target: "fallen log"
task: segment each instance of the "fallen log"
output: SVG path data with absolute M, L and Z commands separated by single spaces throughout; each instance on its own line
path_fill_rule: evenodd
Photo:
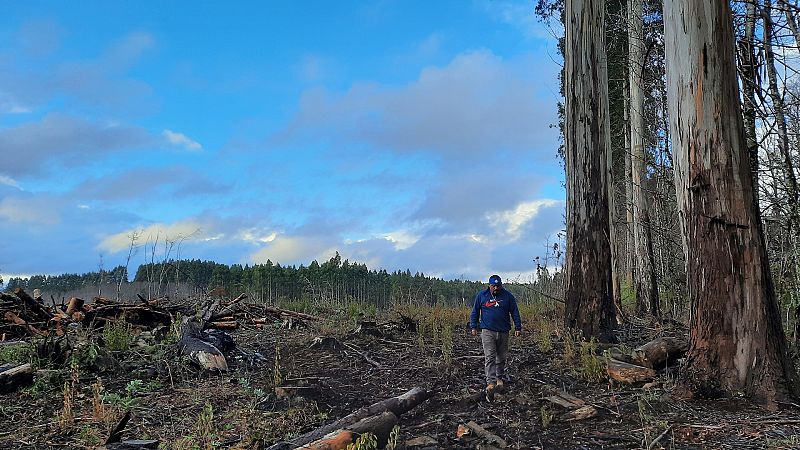
M 299 437 L 286 441 L 276 443 L 269 447 L 268 450 L 286 450 L 300 447 L 320 439 L 330 433 L 347 427 L 363 419 L 381 414 L 385 412 L 390 412 L 399 417 L 434 395 L 434 392 L 425 390 L 419 387 L 415 387 L 404 394 L 375 403 L 367 407 L 362 408 L 343 418 L 311 431 Z
M 498 436 L 490 432 L 483 427 L 479 425 L 473 421 L 469 421 L 465 426 L 482 438 L 490 443 L 495 444 L 501 448 L 505 448 L 508 446 L 507 442 Z
M 632 355 L 633 362 L 638 365 L 649 368 L 659 370 L 669 365 L 673 365 L 676 361 L 685 355 L 688 350 L 688 343 L 674 338 L 666 337 L 662 337 L 653 340 L 633 350 Z
M 550 396 L 543 398 L 546 400 L 563 407 L 567 409 L 576 409 L 585 406 L 585 401 L 576 397 L 575 397 L 568 393 L 563 391 L 561 391 Z
M 236 329 L 239 327 L 239 323 L 236 321 L 225 321 L 223 322 L 211 322 L 207 324 L 207 327 L 210 328 L 223 330 L 230 329 Z
M 0 394 L 3 394 L 12 392 L 23 386 L 30 384 L 33 379 L 32 365 L 29 363 L 19 365 L 9 364 L 0 365 Z
M 243 293 L 237 297 L 229 302 L 228 301 L 220 311 L 213 314 L 209 319 L 209 321 L 219 321 L 223 317 L 231 315 L 234 311 L 237 304 L 248 297 Z
M 561 415 L 560 419 L 567 422 L 572 421 L 576 421 L 594 417 L 598 415 L 597 409 L 590 405 L 586 405 L 579 408 L 571 410 Z
M 85 301 L 79 298 L 73 297 L 69 301 L 65 312 L 67 316 L 72 316 L 73 312 L 80 311 Z
M 630 384 L 640 383 L 650 381 L 655 378 L 657 374 L 654 369 L 627 363 L 611 358 L 607 358 L 607 372 L 610 378 L 623 383 Z
M 377 448 L 383 448 L 386 444 L 393 428 L 399 421 L 397 416 L 391 412 L 385 412 L 378 415 L 362 419 L 354 424 L 332 432 L 322 438 L 307 444 L 297 447 L 296 450 L 341 450 L 346 449 L 348 445 L 353 443 L 359 436 L 365 433 L 371 433 L 375 435 L 377 439 Z
M 8 321 L 25 328 L 32 334 L 40 336 L 47 336 L 49 332 L 41 330 L 34 326 L 27 323 L 27 321 L 21 318 L 12 312 L 5 312 L 4 318 Z
M 182 335 L 178 343 L 179 348 L 182 353 L 189 356 L 194 363 L 207 370 L 228 371 L 228 366 L 225 357 L 220 349 L 211 343 L 203 340 L 201 335 L 202 325 L 193 320 L 188 320 L 183 324 L 182 331 Z
M 23 301 L 25 310 L 26 309 L 35 316 L 28 318 L 34 318 L 38 321 L 47 321 L 54 315 L 46 309 L 43 304 L 36 300 L 19 287 L 14 290 L 14 294 Z
M 322 320 L 319 317 L 304 313 L 288 310 L 267 306 L 263 308 L 266 313 L 276 316 L 283 317 L 293 317 L 305 320 L 316 321 Z

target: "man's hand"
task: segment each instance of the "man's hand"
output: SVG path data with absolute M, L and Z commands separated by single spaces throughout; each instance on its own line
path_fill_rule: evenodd
M 514 333 L 515 337 L 519 337 L 521 335 L 521 331 L 516 329 Z
M 471 329 L 471 335 L 473 336 L 477 336 L 477 329 Z

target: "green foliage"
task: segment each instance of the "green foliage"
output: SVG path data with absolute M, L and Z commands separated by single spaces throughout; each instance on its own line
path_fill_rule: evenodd
M 564 349 L 562 359 L 565 364 L 572 364 L 575 360 L 577 356 L 578 352 L 577 347 L 579 342 L 581 338 L 581 334 L 579 330 L 566 329 L 563 335 Z
M 45 374 L 36 374 L 33 384 L 22 389 L 22 392 L 33 397 L 38 397 L 50 393 L 60 384 L 61 376 L 58 372 L 53 371 L 53 372 Z
M 17 344 L 0 346 L 0 364 L 9 363 L 23 363 L 30 362 L 35 355 L 35 350 L 32 344 L 28 343 L 21 343 Z
M 77 345 L 76 345 L 71 356 L 72 363 L 83 367 L 87 367 L 93 365 L 100 354 L 101 350 L 93 339 L 87 339 Z
M 183 322 L 181 314 L 177 314 L 170 325 L 169 330 L 165 336 L 162 342 L 167 345 L 175 344 L 180 340 L 182 333 Z
M 580 349 L 580 372 L 584 379 L 597 382 L 602 381 L 607 378 L 606 377 L 605 365 L 603 359 L 596 355 L 597 345 L 595 338 L 593 338 L 588 342 L 581 342 Z
M 453 360 L 453 329 L 452 325 L 447 324 L 443 324 L 442 329 L 441 336 L 442 344 L 441 348 L 443 361 L 445 365 L 450 366 Z
M 355 442 L 347 445 L 347 450 L 376 450 L 378 447 L 377 436 L 372 433 L 369 432 L 362 434 L 357 438 Z
M 391 431 L 385 448 L 387 450 L 396 450 L 398 444 L 400 433 L 400 425 L 395 425 Z
M 198 439 L 202 449 L 212 450 L 215 445 L 214 414 L 213 406 L 207 401 L 197 419 L 197 431 Z
M 552 321 L 546 318 L 541 318 L 536 321 L 537 323 L 533 332 L 535 337 L 536 345 L 539 351 L 545 353 L 552 351 L 553 347 L 552 337 L 554 325 Z
M 635 309 L 636 301 L 636 294 L 635 290 L 633 286 L 624 281 L 620 281 L 620 290 L 621 302 L 623 307 L 630 310 Z
M 540 410 L 541 423 L 543 428 L 547 428 L 552 421 L 554 417 L 554 412 L 550 408 L 546 406 L 542 406 Z
M 94 448 L 98 446 L 103 443 L 103 439 L 101 435 L 99 430 L 94 426 L 86 426 L 81 428 L 75 436 L 75 438 L 85 446 L 87 447 Z
M 109 393 L 103 392 L 99 394 L 102 401 L 121 408 L 125 410 L 129 410 L 138 404 L 141 400 L 141 396 L 159 389 L 162 387 L 161 383 L 155 380 L 145 382 L 139 379 L 130 380 L 126 385 L 124 395 L 116 393 Z
M 103 338 L 106 346 L 109 350 L 116 351 L 123 351 L 129 349 L 134 339 L 131 325 L 123 321 L 118 321 L 116 322 L 107 322 L 104 327 L 103 332 Z

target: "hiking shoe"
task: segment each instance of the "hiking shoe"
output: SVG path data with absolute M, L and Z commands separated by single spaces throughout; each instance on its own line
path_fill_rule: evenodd
M 491 403 L 494 399 L 495 391 L 495 384 L 490 384 L 486 386 L 485 394 L 486 400 Z
M 503 387 L 505 383 L 503 379 L 502 378 L 498 378 L 496 381 L 496 386 L 497 388 L 501 388 Z

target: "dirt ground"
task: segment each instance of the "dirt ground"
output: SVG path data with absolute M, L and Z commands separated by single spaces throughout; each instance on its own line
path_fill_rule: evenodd
M 33 387 L 3 396 L 0 411 L 0 449 L 93 448 L 100 446 L 127 409 L 132 417 L 122 433 L 125 439 L 158 439 L 162 448 L 265 448 L 280 440 L 290 438 L 346 415 L 356 409 L 405 392 L 417 386 L 436 391 L 436 395 L 400 418 L 400 435 L 397 448 L 495 448 L 499 445 L 471 434 L 457 438 L 458 425 L 473 421 L 507 442 L 508 448 L 531 449 L 712 449 L 800 448 L 800 405 L 784 404 L 779 411 L 767 411 L 741 400 L 683 402 L 668 398 L 670 374 L 661 374 L 656 385 L 647 389 L 612 384 L 606 379 L 592 382 L 592 358 L 577 352 L 571 361 L 565 361 L 570 338 L 553 333 L 550 346 L 529 330 L 512 341 L 509 373 L 515 378 L 491 403 L 478 397 L 483 388 L 483 363 L 479 338 L 470 336 L 464 327 L 454 327 L 451 339 L 448 333 L 420 334 L 389 322 L 397 317 L 388 317 L 376 327 L 365 327 L 355 333 L 357 321 L 289 329 L 278 323 L 259 329 L 249 325 L 231 332 L 238 347 L 228 357 L 231 370 L 223 374 L 203 373 L 189 366 L 171 345 L 138 343 L 129 351 L 97 356 L 91 365 L 40 372 Z M 571 421 L 564 419 L 567 410 L 545 399 L 561 390 L 579 398 L 597 410 L 594 417 Z M 625 332 L 631 348 L 664 331 L 641 326 Z M 315 342 L 321 336 L 334 338 Z M 65 398 L 71 409 L 65 413 Z

